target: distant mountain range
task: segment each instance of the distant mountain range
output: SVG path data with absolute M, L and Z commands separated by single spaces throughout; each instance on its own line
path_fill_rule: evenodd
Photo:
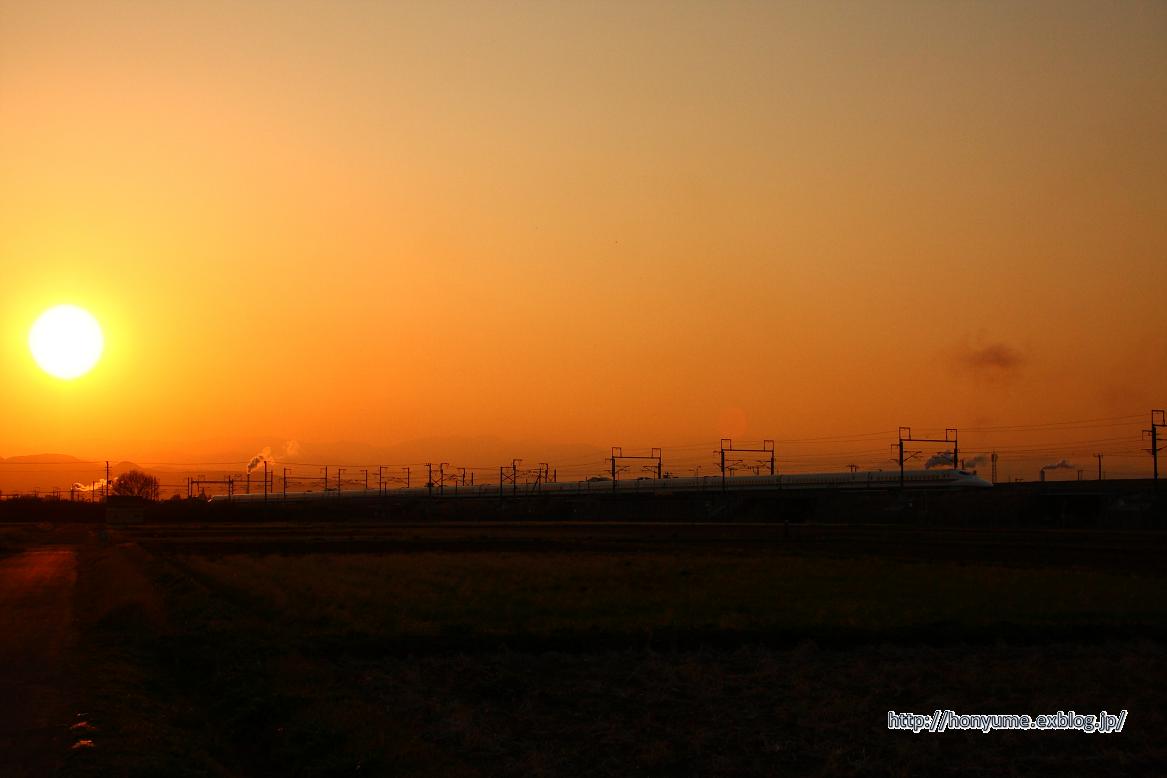
M 51 453 L 0 457 L 0 493 L 35 493 L 43 494 L 59 491 L 63 494 L 68 493 L 75 483 L 90 488 L 103 482 L 105 475 L 105 462 L 81 459 L 71 455 Z M 110 464 L 110 475 L 114 478 L 130 470 L 136 469 L 150 471 L 129 461 L 122 461 Z M 161 479 L 163 474 L 152 473 Z M 185 483 L 185 479 L 180 479 L 180 483 Z
M 73 463 L 83 461 L 75 457 L 69 455 L 59 454 L 34 454 L 32 455 L 17 456 L 6 458 L 0 456 L 0 463 L 6 463 L 15 464 L 24 463 L 35 464 L 61 462 Z

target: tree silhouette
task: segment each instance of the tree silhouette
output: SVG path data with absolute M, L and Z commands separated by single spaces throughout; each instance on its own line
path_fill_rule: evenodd
M 111 490 L 112 495 L 135 497 L 151 500 L 157 500 L 159 496 L 159 483 L 156 477 L 138 470 L 130 470 L 120 476 L 115 480 Z

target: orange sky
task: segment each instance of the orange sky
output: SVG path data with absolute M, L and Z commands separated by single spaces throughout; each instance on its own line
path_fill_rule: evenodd
M 1167 403 L 1167 13 L 1164 3 L 620 3 L 0 2 L 0 456 L 52 451 L 99 458 L 191 461 L 295 440 L 323 455 L 337 441 L 386 447 L 417 438 L 491 436 L 508 441 L 631 447 L 717 441 L 720 435 L 793 439 L 945 425 L 973 428 L 1144 414 Z M 41 310 L 63 301 L 89 308 L 106 327 L 107 353 L 93 374 L 67 384 L 40 373 L 26 349 L 27 330 Z M 1111 428 L 1033 433 L 1039 443 L 1138 435 L 1137 418 Z

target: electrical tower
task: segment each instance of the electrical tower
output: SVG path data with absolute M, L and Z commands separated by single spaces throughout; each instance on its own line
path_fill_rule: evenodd
M 204 493 L 203 487 L 207 485 L 225 485 L 227 488 L 227 498 L 232 500 L 234 493 L 234 477 L 229 475 L 224 479 L 208 479 L 202 476 L 190 479 L 190 489 L 196 493 Z
M 614 492 L 617 487 L 618 473 L 624 469 L 617 466 L 620 460 L 649 460 L 655 462 L 655 468 L 648 465 L 647 469 L 654 470 L 657 480 L 662 479 L 662 450 L 658 448 L 651 448 L 650 455 L 623 455 L 622 447 L 612 446 L 610 459 L 612 487 Z
M 504 495 L 504 484 L 509 481 L 512 485 L 512 494 L 517 494 L 517 484 L 518 466 L 523 460 L 518 458 L 514 458 L 509 468 L 509 474 L 506 472 L 508 468 L 505 466 L 500 466 L 499 495 L 501 499 Z
M 958 430 L 954 428 L 945 428 L 945 439 L 913 438 L 910 427 L 900 426 L 898 432 L 898 461 L 900 473 L 900 488 L 904 488 L 904 442 L 926 442 L 950 444 L 952 448 L 952 466 L 954 470 L 958 469 Z
M 720 442 L 720 466 L 722 491 L 727 488 L 726 478 L 727 466 L 726 454 L 745 453 L 755 453 L 768 454 L 769 474 L 772 476 L 776 474 L 776 464 L 774 440 L 770 439 L 763 440 L 761 449 L 739 448 L 734 448 L 732 439 L 722 438 Z M 741 464 L 744 460 L 731 460 L 729 464 L 729 470 L 734 470 L 737 464 Z M 760 462 L 764 464 L 766 460 L 763 458 Z

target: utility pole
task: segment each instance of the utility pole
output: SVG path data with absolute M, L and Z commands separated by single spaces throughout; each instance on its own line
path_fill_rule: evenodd
M 367 468 L 363 470 L 364 478 L 364 488 L 367 493 L 368 489 L 368 470 Z
M 513 490 L 513 494 L 517 494 L 517 465 L 522 462 L 522 459 L 516 459 L 518 458 L 512 460 L 512 477 L 511 475 Z
M 426 487 L 428 491 L 429 496 L 432 496 L 433 492 L 432 469 L 432 463 L 426 462 L 427 474 L 427 482 Z
M 342 482 L 341 477 L 343 472 L 343 468 L 339 467 L 337 469 L 337 485 L 336 489 L 338 498 L 340 496 L 342 488 Z
M 900 427 L 898 433 L 898 456 L 899 478 L 899 484 L 901 491 L 904 487 L 904 442 L 905 434 L 910 438 L 911 433 L 910 428 Z
M 287 498 L 287 478 L 288 468 L 284 466 L 282 474 L 282 497 L 285 502 Z
M 323 470 L 324 472 L 324 491 L 327 492 L 328 486 L 328 466 L 324 466 Z
M 466 467 L 459 467 L 460 475 L 460 485 L 464 488 L 466 485 Z
M 1097 480 L 1103 480 L 1103 475 L 1102 464 L 1104 453 L 1096 453 L 1092 455 L 1097 459 Z
M 1161 409 L 1153 409 L 1151 412 L 1151 424 L 1150 429 L 1143 431 L 1145 437 L 1149 434 L 1151 442 L 1151 447 L 1149 450 L 1152 456 L 1153 462 L 1153 476 L 1155 489 L 1158 489 L 1158 479 L 1159 475 L 1158 460 L 1158 453 L 1161 450 L 1158 443 L 1159 429 L 1167 427 L 1167 412 Z
M 440 481 L 439 486 L 439 496 L 444 496 L 444 485 L 445 479 L 444 468 L 449 465 L 449 463 L 443 462 L 439 464 Z
M 997 465 L 999 457 L 997 452 L 991 452 L 991 483 L 996 484 L 998 479 L 997 470 Z
M 411 467 L 405 467 L 406 483 L 406 489 L 410 488 L 410 481 Z
M 379 464 L 378 469 L 378 490 L 379 496 L 384 496 L 383 480 L 383 476 L 384 466 Z
M 721 484 L 722 491 L 725 491 L 727 486 L 726 481 L 726 459 L 725 455 L 727 448 L 732 450 L 732 439 L 720 439 L 720 462 Z
M 105 478 L 104 493 L 105 499 L 108 500 L 110 488 L 110 465 L 108 459 L 105 464 L 105 468 L 106 474 Z
M 268 499 L 268 471 L 268 463 L 265 457 L 264 464 L 264 502 L 266 503 Z

